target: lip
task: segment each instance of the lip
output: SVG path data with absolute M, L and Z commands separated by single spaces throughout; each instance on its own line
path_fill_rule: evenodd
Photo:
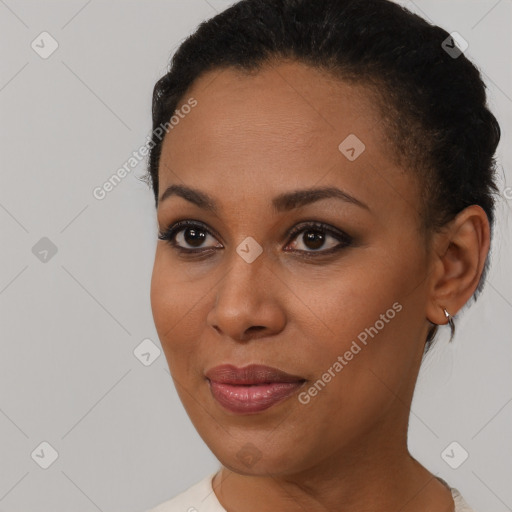
M 230 411 L 239 414 L 245 414 L 261 412 L 286 399 L 302 386 L 306 380 L 299 376 L 290 374 L 276 368 L 254 364 L 239 368 L 228 364 L 213 367 L 204 374 L 210 385 L 210 389 L 213 396 L 221 406 Z

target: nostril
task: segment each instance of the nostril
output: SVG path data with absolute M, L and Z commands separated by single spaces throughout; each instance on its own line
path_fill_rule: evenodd
M 253 326 L 249 328 L 248 331 L 253 330 L 257 330 L 257 331 L 261 330 L 265 328 L 264 326 Z

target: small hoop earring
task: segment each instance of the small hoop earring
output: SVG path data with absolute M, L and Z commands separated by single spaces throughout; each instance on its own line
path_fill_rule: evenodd
M 451 331 L 450 342 L 451 342 L 454 336 L 455 331 L 455 327 L 453 319 L 453 317 L 443 306 L 443 311 L 447 319 L 447 323 L 449 324 Z

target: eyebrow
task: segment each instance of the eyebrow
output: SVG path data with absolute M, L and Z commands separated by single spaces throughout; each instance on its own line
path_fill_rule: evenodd
M 332 187 L 311 188 L 282 193 L 272 200 L 272 206 L 277 213 L 284 212 L 304 206 L 323 199 L 334 198 L 353 204 L 370 211 L 370 208 L 363 202 L 344 191 L 338 188 Z M 214 213 L 218 213 L 218 206 L 215 200 L 207 194 L 199 190 L 183 185 L 170 185 L 163 193 L 159 199 L 159 203 L 172 196 L 179 196 L 203 209 Z

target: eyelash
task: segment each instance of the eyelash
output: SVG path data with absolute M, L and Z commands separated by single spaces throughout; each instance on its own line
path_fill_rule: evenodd
M 345 233 L 320 222 L 310 222 L 300 224 L 291 229 L 286 235 L 291 242 L 298 234 L 309 231 L 318 232 L 332 236 L 340 241 L 338 245 L 326 250 L 313 250 L 309 251 L 299 250 L 291 250 L 287 252 L 301 253 L 306 257 L 315 257 L 329 255 L 338 251 L 351 245 L 353 241 L 352 237 Z M 193 255 L 200 256 L 217 250 L 217 248 L 195 249 L 187 249 L 176 244 L 175 237 L 177 234 L 185 229 L 190 227 L 197 228 L 211 236 L 216 237 L 214 233 L 203 224 L 197 221 L 183 220 L 175 223 L 163 232 L 159 231 L 158 238 L 165 241 L 170 244 L 172 248 L 183 254 L 191 256 Z

